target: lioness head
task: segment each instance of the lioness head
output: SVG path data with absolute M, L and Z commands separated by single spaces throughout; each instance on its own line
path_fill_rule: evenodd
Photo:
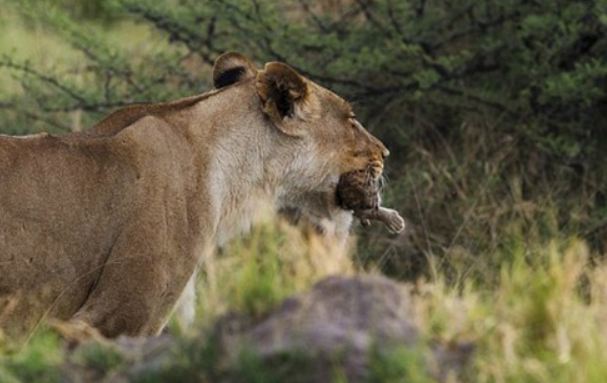
M 295 154 L 299 156 L 302 166 L 314 173 L 314 176 L 303 173 L 303 177 L 315 178 L 318 186 L 326 188 L 328 182 L 335 186 L 339 175 L 356 170 L 366 170 L 374 179 L 382 175 L 384 158 L 388 156 L 389 152 L 382 142 L 368 132 L 357 119 L 351 105 L 338 95 L 308 79 L 286 64 L 278 62 L 268 62 L 260 71 L 245 57 L 236 53 L 226 53 L 218 58 L 214 66 L 213 75 L 215 88 L 223 88 L 242 81 L 254 81 L 262 110 L 283 137 L 285 143 L 292 145 Z

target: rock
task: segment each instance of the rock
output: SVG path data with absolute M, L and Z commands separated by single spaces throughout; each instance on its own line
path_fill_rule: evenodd
M 375 351 L 384 351 L 398 348 L 417 349 L 420 339 L 419 331 L 414 321 L 412 298 L 409 287 L 378 276 L 336 277 L 328 278 L 316 284 L 309 292 L 286 300 L 262 319 L 253 323 L 230 316 L 218 321 L 217 329 L 224 349 L 235 361 L 243 348 L 257 355 L 271 365 L 285 355 L 299 353 L 309 356 L 308 368 L 298 373 L 298 379 L 305 382 L 330 381 L 336 367 L 341 369 L 349 382 L 362 382 L 368 379 L 371 356 Z M 422 358 L 427 360 L 427 372 L 437 380 L 443 380 L 451 373 L 458 374 L 471 355 L 473 348 L 457 345 L 444 346 L 436 343 Z

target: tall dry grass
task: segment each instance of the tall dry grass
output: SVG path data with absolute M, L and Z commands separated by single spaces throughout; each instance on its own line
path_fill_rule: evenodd
M 198 280 L 198 308 L 199 318 L 205 323 L 230 310 L 237 310 L 256 315 L 261 313 L 288 296 L 305 290 L 321 278 L 334 274 L 350 275 L 356 272 L 350 257 L 355 241 L 354 237 L 346 242 L 334 238 L 319 235 L 311 228 L 297 228 L 281 220 L 270 220 L 256 227 L 244 238 L 236 240 L 224 249 L 211 256 L 202 264 L 200 276 Z
M 447 286 L 442 279 L 420 283 L 418 301 L 421 322 L 429 339 L 473 342 L 476 346 L 474 364 L 469 370 L 465 381 L 487 382 L 604 382 L 607 378 L 607 324 L 606 320 L 607 264 L 593 265 L 586 243 L 578 240 L 555 240 L 542 245 L 513 248 L 512 261 L 500 265 L 498 282 L 491 287 L 465 282 L 458 286 Z

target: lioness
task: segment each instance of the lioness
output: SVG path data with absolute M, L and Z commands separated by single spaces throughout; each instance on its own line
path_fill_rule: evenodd
M 212 72 L 216 90 L 173 102 L 132 106 L 117 111 L 87 132 L 56 137 L 46 134 L 22 137 L 0 136 L 0 327 L 11 333 L 28 331 L 44 318 L 80 321 L 95 327 L 105 336 L 157 334 L 163 327 L 202 255 L 251 226 L 261 200 L 269 201 L 278 209 L 291 206 L 309 208 L 315 215 L 337 220 L 345 212 L 332 201 L 340 174 L 371 167 L 379 174 L 389 150 L 359 124 L 349 104 L 337 95 L 302 76 L 286 64 L 270 61 L 260 71 L 243 55 L 229 53 L 219 57 Z

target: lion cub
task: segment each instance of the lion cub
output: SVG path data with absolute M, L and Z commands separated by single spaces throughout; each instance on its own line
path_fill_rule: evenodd
M 375 176 L 373 171 L 369 169 L 363 169 L 346 173 L 341 176 L 337 186 L 336 193 L 338 205 L 345 209 L 352 210 L 354 215 L 361 220 L 361 223 L 365 226 L 369 225 L 371 220 L 376 220 L 384 223 L 389 230 L 396 233 L 403 231 L 405 227 L 405 221 L 396 210 L 386 208 L 381 206 L 381 196 L 380 192 L 383 185 L 383 178 Z

